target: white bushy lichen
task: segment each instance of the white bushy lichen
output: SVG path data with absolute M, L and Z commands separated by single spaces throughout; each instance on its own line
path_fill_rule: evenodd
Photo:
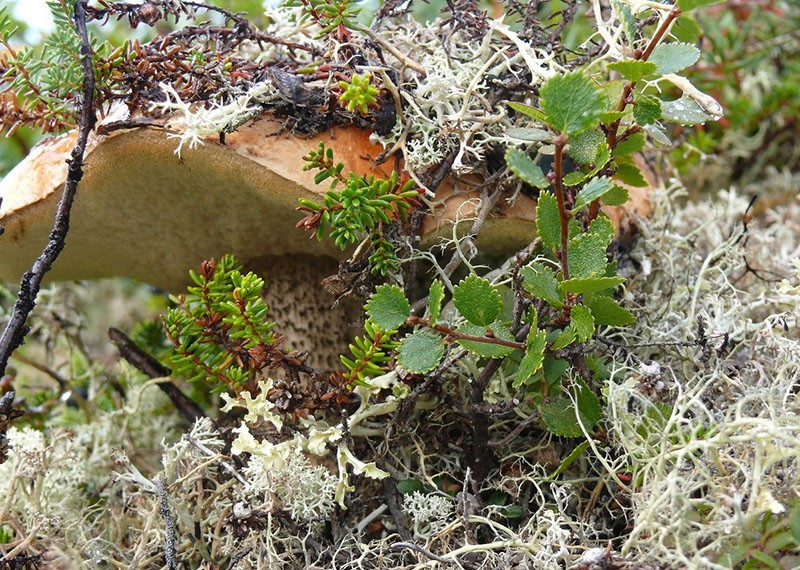
M 454 512 L 453 500 L 449 497 L 431 493 L 424 493 L 417 491 L 404 496 L 403 506 L 405 511 L 409 514 L 413 522 L 413 530 L 416 538 L 426 539 L 444 529 Z
M 262 109 L 260 105 L 274 100 L 280 96 L 270 80 L 265 80 L 250 86 L 240 94 L 235 95 L 229 103 L 212 103 L 209 108 L 195 107 L 181 100 L 180 96 L 171 85 L 163 82 L 160 86 L 165 95 L 165 101 L 154 104 L 154 108 L 163 112 L 176 113 L 172 120 L 183 129 L 179 134 L 171 133 L 167 135 L 180 141 L 174 153 L 180 157 L 184 144 L 188 145 L 189 149 L 193 149 L 202 144 L 204 138 L 216 136 L 240 126 L 260 113 Z
M 800 428 L 796 384 L 800 371 L 800 340 L 796 334 L 800 313 L 800 272 L 797 265 L 800 210 L 796 205 L 763 213 L 759 219 L 751 220 L 746 234 L 743 218 L 749 203 L 732 191 L 720 194 L 712 205 L 691 202 L 662 212 L 644 226 L 645 235 L 632 256 L 649 262 L 649 274 L 631 278 L 630 291 L 640 292 L 643 305 L 638 323 L 615 334 L 615 340 L 632 349 L 627 364 L 619 366 L 607 387 L 609 435 L 623 453 L 621 460 L 633 468 L 637 483 L 631 494 L 632 529 L 621 552 L 635 561 L 657 561 L 671 567 L 723 568 L 719 557 L 756 535 L 765 516 L 783 514 L 797 504 L 800 485 Z

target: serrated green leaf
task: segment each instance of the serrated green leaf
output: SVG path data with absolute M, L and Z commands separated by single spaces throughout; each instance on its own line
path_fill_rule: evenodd
M 540 110 L 532 106 L 523 103 L 507 101 L 506 104 L 513 109 L 518 112 L 536 121 L 544 123 L 546 120 L 544 113 Z
M 537 207 L 536 225 L 537 233 L 545 247 L 550 248 L 556 248 L 559 246 L 561 237 L 561 225 L 560 216 L 557 199 L 554 195 L 548 192 L 543 192 L 539 195 Z
M 498 316 L 502 308 L 502 299 L 498 290 L 487 280 L 474 275 L 470 275 L 461 281 L 458 285 L 454 287 L 453 302 L 456 308 L 467 321 L 471 324 L 484 327 L 490 325 Z
M 625 81 L 621 80 L 615 80 L 604 83 L 599 87 L 603 95 L 606 99 L 606 107 L 604 110 L 604 114 L 609 113 L 618 113 L 617 109 L 625 88 Z M 620 117 L 624 114 L 623 112 Z
M 581 171 L 573 171 L 565 175 L 563 179 L 563 185 L 573 187 L 580 184 L 587 178 L 587 174 Z
M 612 63 L 608 65 L 609 69 L 617 72 L 625 79 L 633 82 L 637 82 L 646 77 L 655 73 L 658 68 L 656 64 L 650 61 L 634 60 L 626 60 Z
M 610 219 L 603 215 L 592 221 L 588 229 L 588 233 L 602 242 L 607 247 L 610 245 L 613 239 L 615 229 Z
M 621 119 L 625 114 L 625 112 L 615 111 L 606 111 L 600 115 L 600 123 L 604 125 L 608 125 L 617 121 Z
M 662 115 L 664 119 L 683 125 L 692 125 L 701 124 L 715 118 L 708 113 L 695 101 L 688 97 L 684 96 L 677 100 L 664 102 L 662 106 Z
M 551 354 L 546 354 L 543 366 L 543 374 L 545 382 L 548 386 L 552 386 L 559 382 L 566 371 L 569 367 L 569 363 L 567 360 L 554 358 Z
M 398 356 L 398 366 L 414 374 L 424 374 L 434 369 L 440 363 L 445 351 L 445 344 L 441 336 L 427 330 L 417 330 L 403 338 L 397 350 Z
M 636 166 L 632 164 L 626 164 L 618 164 L 615 176 L 617 179 L 624 183 L 634 187 L 647 187 L 648 183 L 644 177 L 640 169 Z
M 444 296 L 444 286 L 440 280 L 436 279 L 431 283 L 429 290 L 428 303 L 430 323 L 435 324 L 439 319 L 442 303 Z
M 497 344 L 478 341 L 459 339 L 458 344 L 475 354 L 481 357 L 494 358 L 501 358 L 508 355 L 515 350 L 514 348 Z M 498 322 L 492 324 L 490 328 L 494 336 L 504 340 L 511 341 L 515 340 L 507 325 Z M 458 327 L 458 332 L 468 335 L 482 337 L 486 336 L 486 327 L 477 326 L 467 323 Z
M 600 177 L 593 179 L 589 182 L 581 189 L 576 197 L 574 208 L 572 210 L 573 214 L 579 211 L 584 207 L 590 204 L 595 200 L 600 198 L 615 186 L 608 177 Z
M 662 105 L 660 99 L 654 96 L 648 95 L 639 95 L 636 99 L 633 108 L 633 115 L 636 123 L 642 126 L 654 123 L 662 117 Z
M 588 307 L 582 304 L 576 304 L 572 309 L 570 314 L 571 326 L 573 326 L 576 332 L 576 338 L 581 342 L 586 342 L 593 336 L 595 328 L 594 321 L 591 311 Z
M 657 65 L 657 73 L 663 75 L 677 72 L 696 63 L 700 56 L 700 50 L 691 44 L 678 42 L 662 43 L 655 48 L 649 58 L 649 61 Z
M 377 287 L 375 292 L 371 295 L 365 307 L 369 319 L 380 329 L 384 331 L 392 331 L 396 330 L 405 323 L 406 319 L 410 316 L 410 305 L 403 292 L 397 285 L 382 285 Z
M 533 296 L 543 300 L 552 306 L 559 307 L 563 304 L 558 288 L 558 282 L 555 272 L 549 267 L 539 262 L 533 262 L 522 268 L 520 272 L 523 278 L 522 284 L 524 289 Z
M 619 157 L 631 154 L 639 151 L 643 149 L 645 145 L 645 137 L 640 133 L 634 133 L 627 138 L 616 145 L 614 152 L 614 157 Z
M 590 170 L 569 172 L 564 178 L 563 181 L 566 186 L 577 186 L 596 175 L 600 170 L 604 168 L 611 158 L 611 153 L 607 144 L 604 140 L 598 147 L 593 166 Z
M 679 9 L 684 12 L 690 11 L 699 7 L 710 5 L 722 2 L 724 0 L 678 0 L 677 4 Z
M 541 189 L 547 188 L 550 185 L 541 169 L 528 155 L 516 148 L 508 148 L 505 157 L 506 163 L 515 175 L 528 184 Z
M 602 410 L 600 402 L 596 394 L 587 386 L 583 380 L 578 380 L 577 383 L 575 395 L 582 421 L 587 430 L 591 432 L 596 424 L 602 419 Z
M 527 381 L 531 376 L 539 371 L 542 367 L 544 359 L 544 354 L 547 344 L 546 339 L 547 335 L 545 330 L 531 329 L 526 340 L 526 351 L 521 361 L 515 378 L 513 382 L 513 387 L 517 388 Z
M 636 320 L 632 313 L 622 307 L 614 300 L 608 297 L 598 296 L 591 299 L 584 300 L 585 304 L 590 308 L 597 324 L 612 326 L 625 326 L 632 323 Z
M 555 337 L 552 341 L 550 347 L 550 351 L 556 351 L 565 348 L 574 342 L 576 338 L 576 332 L 574 328 L 570 326 L 556 333 Z
M 598 153 L 599 147 L 606 139 L 604 134 L 598 130 L 589 130 L 578 135 L 570 140 L 568 155 L 577 162 L 584 165 L 594 162 Z
M 578 438 L 583 436 L 583 432 L 578 424 L 574 406 L 569 399 L 560 397 L 548 399 L 548 400 L 539 406 L 540 414 L 547 430 L 554 435 L 561 437 Z
M 557 75 L 549 79 L 540 90 L 540 105 L 546 116 L 547 122 L 554 130 L 565 133 L 571 138 L 586 130 L 594 128 L 599 122 L 600 114 L 607 110 L 605 99 L 602 94 L 592 83 L 589 79 L 579 72 L 575 72 L 562 75 Z
M 568 262 L 571 279 L 578 278 L 586 279 L 604 276 L 607 264 L 606 251 L 613 235 L 613 226 L 606 218 L 598 218 L 592 222 L 589 232 L 580 234 L 569 241 L 568 248 Z
M 619 186 L 613 186 L 615 187 L 604 195 L 601 200 L 603 204 L 610 206 L 617 206 L 625 204 L 630 198 L 628 191 L 626 188 Z
M 546 130 L 534 128 L 529 128 L 510 128 L 505 131 L 506 136 L 519 140 L 525 141 L 538 142 L 552 141 L 554 136 L 552 132 Z
M 619 277 L 599 277 L 584 279 L 585 278 L 570 279 L 559 283 L 558 287 L 560 291 L 583 294 L 601 291 L 615 287 L 624 282 L 626 279 Z

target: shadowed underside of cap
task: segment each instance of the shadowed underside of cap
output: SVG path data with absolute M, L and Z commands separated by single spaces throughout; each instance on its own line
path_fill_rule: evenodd
M 255 257 L 301 254 L 338 258 L 343 255 L 328 241 L 313 240 L 293 226 L 301 216 L 295 210 L 298 198 L 320 199 L 314 192 L 325 188 L 313 185 L 313 172 L 302 172 L 302 157 L 323 142 L 335 148 L 338 159 L 346 163 L 346 168 L 363 174 L 373 169 L 368 155 L 377 156 L 382 149 L 369 143 L 367 131 L 353 128 L 337 130 L 335 139 L 327 132 L 310 139 L 275 135 L 279 124 L 261 120 L 228 137 L 227 146 L 211 141 L 195 149 L 184 149 L 180 158 L 174 154 L 177 142 L 158 130 L 129 131 L 94 141 L 86 155 L 84 171 L 74 205 L 65 250 L 54 265 L 48 279 L 82 279 L 118 275 L 132 277 L 171 291 L 179 290 L 187 281 L 187 268 L 197 266 L 202 260 L 233 252 L 244 264 Z M 3 198 L 0 220 L 6 231 L 0 239 L 0 279 L 16 280 L 27 269 L 46 244 L 66 173 L 66 161 L 74 143 L 74 135 L 67 135 L 41 145 L 0 183 L 0 194 Z

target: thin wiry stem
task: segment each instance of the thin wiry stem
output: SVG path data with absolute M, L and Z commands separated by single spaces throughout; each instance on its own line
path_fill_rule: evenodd
M 78 138 L 68 163 L 68 172 L 61 200 L 57 206 L 55 220 L 46 246 L 34 263 L 31 269 L 23 275 L 20 285 L 20 291 L 13 307 L 11 316 L 0 338 L 0 376 L 4 375 L 11 355 L 23 342 L 30 329 L 26 322 L 35 305 L 42 281 L 63 249 L 69 228 L 71 209 L 78 186 L 83 174 L 82 165 L 88 137 L 96 122 L 96 116 L 93 106 L 95 86 L 91 49 L 86 24 L 85 3 L 80 0 L 75 0 L 74 21 L 81 40 L 81 63 L 84 74 L 84 79 L 79 108 L 79 124 Z

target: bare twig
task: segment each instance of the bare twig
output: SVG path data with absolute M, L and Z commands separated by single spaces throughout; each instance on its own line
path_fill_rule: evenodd
M 432 560 L 444 563 L 453 564 L 456 562 L 437 555 L 422 547 L 413 543 L 407 542 L 399 542 L 391 545 L 389 549 L 392 551 L 399 551 L 403 549 L 410 549 L 423 555 Z
M 15 391 L 9 391 L 0 398 L 0 464 L 4 463 L 7 458 L 7 450 L 8 446 L 7 431 L 12 421 L 18 417 L 23 416 L 22 412 L 14 409 L 13 404 L 15 397 Z
M 136 368 L 151 378 L 161 378 L 170 376 L 171 371 L 139 347 L 123 332 L 115 328 L 109 328 L 108 336 L 118 349 L 122 357 Z M 205 412 L 192 400 L 187 396 L 172 382 L 161 382 L 157 385 L 171 400 L 181 415 L 192 424 L 199 418 L 206 417 Z
M 90 44 L 86 24 L 85 6 L 83 0 L 75 0 L 74 21 L 81 40 L 81 63 L 84 74 L 83 87 L 80 98 L 78 128 L 78 137 L 69 161 L 67 177 L 61 199 L 57 207 L 54 224 L 47 244 L 29 271 L 23 275 L 20 285 L 20 290 L 13 308 L 11 316 L 0 338 L 0 376 L 4 375 L 11 355 L 24 341 L 30 329 L 26 323 L 29 315 L 34 308 L 43 278 L 64 248 L 67 233 L 68 233 L 71 209 L 79 183 L 83 175 L 82 164 L 88 137 L 96 122 L 96 116 L 93 106 L 95 85 Z

